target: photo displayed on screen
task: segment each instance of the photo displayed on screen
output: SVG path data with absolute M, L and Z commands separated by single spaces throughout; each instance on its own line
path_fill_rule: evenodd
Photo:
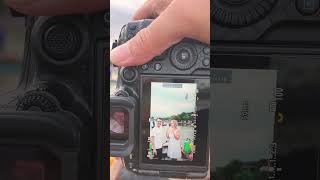
M 151 84 L 151 105 L 149 122 L 150 124 L 150 135 L 148 139 L 149 144 L 147 156 L 152 160 L 165 160 L 188 161 L 192 161 L 193 157 L 196 152 L 196 144 L 194 144 L 196 131 L 197 111 L 196 105 L 198 89 L 197 91 L 197 83 L 175 83 L 153 82 Z

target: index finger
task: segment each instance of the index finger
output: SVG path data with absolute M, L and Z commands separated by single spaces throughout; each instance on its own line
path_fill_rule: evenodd
M 150 19 L 154 19 L 160 15 L 169 5 L 173 0 L 147 0 L 135 13 L 133 17 L 133 20 Z

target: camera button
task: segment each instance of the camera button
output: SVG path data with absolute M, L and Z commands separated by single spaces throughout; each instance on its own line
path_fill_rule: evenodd
M 129 29 L 133 31 L 136 30 L 137 26 L 134 24 L 129 24 Z
M 162 69 L 162 65 L 160 63 L 156 63 L 154 66 L 154 68 L 156 71 L 160 71 Z
M 134 36 L 134 34 L 133 33 L 129 33 L 128 36 L 128 40 L 132 39 Z
M 131 68 L 124 68 L 122 71 L 122 77 L 124 81 L 129 82 L 133 82 L 136 78 L 137 74 L 135 70 Z
M 203 58 L 202 64 L 205 66 L 209 66 L 210 64 L 210 59 L 206 58 L 204 60 Z
M 177 57 L 178 60 L 183 63 L 188 62 L 190 60 L 191 56 L 188 50 L 182 49 L 184 50 L 180 50 Z
M 78 53 L 81 49 L 81 42 L 83 41 L 81 35 L 81 31 L 71 25 L 58 24 L 50 27 L 44 32 L 42 42 L 45 53 L 59 62 L 62 61 L 67 61 L 74 58 Z
M 203 49 L 203 51 L 205 55 L 209 55 L 210 53 L 210 48 L 206 47 Z
M 170 57 L 171 57 L 171 62 L 176 68 L 181 70 L 185 70 L 189 69 L 193 67 L 197 61 L 198 56 L 196 48 L 192 45 L 188 43 L 181 43 L 177 45 L 172 49 Z
M 145 64 L 141 66 L 141 69 L 144 70 L 148 70 L 149 67 L 148 64 Z

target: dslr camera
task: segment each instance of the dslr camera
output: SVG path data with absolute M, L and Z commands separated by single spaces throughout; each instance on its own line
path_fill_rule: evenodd
M 109 29 L 109 14 L 105 12 L 97 12 L 92 14 L 82 15 L 73 15 L 46 17 L 25 16 L 15 13 L 14 15 L 25 19 L 26 32 L 24 57 L 19 86 L 13 91 L 0 95 L 0 179 L 16 180 L 21 179 L 44 180 L 76 180 L 103 179 L 106 166 L 104 151 L 104 142 L 102 129 L 97 128 L 103 126 L 105 118 L 101 117 L 103 109 L 105 101 L 100 98 L 104 96 L 106 71 L 105 58 L 109 46 L 107 42 Z
M 167 50 L 144 65 L 132 67 L 120 67 L 117 85 L 117 91 L 110 98 L 110 146 L 111 156 L 123 157 L 127 169 L 137 174 L 153 176 L 189 178 L 199 178 L 207 176 L 208 166 L 209 150 L 208 143 L 209 139 L 208 132 L 210 100 L 209 90 L 210 88 L 210 47 L 200 42 L 190 39 L 184 39 Z M 126 42 L 136 35 L 140 30 L 147 27 L 153 21 L 150 19 L 131 22 L 123 26 L 118 40 L 114 42 L 114 48 Z
M 320 86 L 319 82 L 320 66 L 320 32 L 319 1 L 315 0 L 217 0 L 211 3 L 213 32 L 211 46 L 214 53 L 212 58 L 213 66 L 211 74 L 211 84 L 213 85 L 211 97 L 213 119 L 210 123 L 211 131 L 211 175 L 215 180 L 234 179 L 257 179 L 261 180 L 274 179 L 288 180 L 293 179 L 305 179 L 314 180 L 319 179 L 319 151 L 319 113 L 317 105 L 320 99 Z

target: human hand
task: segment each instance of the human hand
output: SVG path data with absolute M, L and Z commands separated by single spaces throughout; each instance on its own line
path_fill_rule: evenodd
M 100 10 L 106 9 L 110 6 L 107 0 L 94 0 L 90 1 L 86 0 L 5 0 L 8 5 L 12 8 L 21 13 L 30 15 L 47 16 L 78 13 L 88 13 Z
M 116 159 L 114 156 L 113 161 L 113 162 L 111 166 L 110 167 L 110 180 L 118 180 L 120 177 L 121 170 L 125 167 L 124 166 L 121 158 L 117 157 Z
M 148 0 L 135 14 L 133 18 L 135 20 L 150 18 L 156 18 L 148 27 L 138 32 L 137 35 L 127 42 L 122 45 L 117 47 L 111 51 L 110 57 L 113 64 L 120 66 L 131 66 L 144 64 L 160 54 L 173 45 L 185 38 L 195 39 L 208 44 L 210 43 L 210 0 L 199 0 L 195 2 L 194 0 Z
M 153 154 L 156 155 L 157 155 L 157 152 L 154 148 L 153 150 Z

